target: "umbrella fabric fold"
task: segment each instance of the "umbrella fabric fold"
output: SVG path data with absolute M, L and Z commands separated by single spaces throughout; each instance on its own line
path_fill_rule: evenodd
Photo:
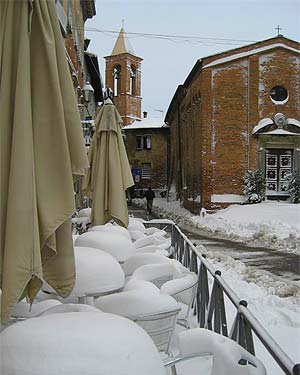
M 1 307 L 1 322 L 7 322 L 15 303 L 21 298 L 26 296 L 32 301 L 40 288 L 44 278 L 61 296 L 66 296 L 72 291 L 75 280 L 75 270 L 70 218 L 75 209 L 73 183 L 74 175 L 83 174 L 88 165 L 80 124 L 80 119 L 71 77 L 66 58 L 64 44 L 57 18 L 54 1 L 32 0 L 27 1 L 0 1 L 0 130 L 1 134 L 0 143 L 1 158 L 0 181 L 0 286 L 2 290 Z
M 119 224 L 124 227 L 128 227 L 128 212 L 126 198 L 126 189 L 134 184 L 128 159 L 121 132 L 122 119 L 116 107 L 112 104 L 105 104 L 100 110 L 96 119 L 96 128 L 88 154 L 90 166 L 86 173 L 83 183 L 83 189 L 87 195 L 92 198 L 92 208 L 91 219 L 93 225 L 102 225 L 113 219 Z

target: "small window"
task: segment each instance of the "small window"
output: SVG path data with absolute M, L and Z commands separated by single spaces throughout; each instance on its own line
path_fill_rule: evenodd
M 151 141 L 151 135 L 147 135 L 143 137 L 143 143 L 144 141 L 143 147 L 144 149 L 149 150 L 152 148 Z
M 142 179 L 151 179 L 151 163 L 143 163 L 142 166 Z
M 142 136 L 138 135 L 137 137 L 136 135 L 136 141 L 137 149 L 140 150 L 151 150 L 152 146 L 152 142 L 151 135 L 146 135 Z
M 120 93 L 120 88 L 121 82 L 120 78 L 121 74 L 121 67 L 120 65 L 116 65 L 113 70 L 114 84 L 114 96 L 118 96 Z
M 288 93 L 286 89 L 284 87 L 280 86 L 274 86 L 270 92 L 270 96 L 273 102 L 278 102 L 282 103 L 287 101 L 288 97 Z
M 137 148 L 138 150 L 142 149 L 142 136 L 136 136 L 136 142 Z
M 130 94 L 134 96 L 136 95 L 136 68 L 132 65 L 131 64 L 130 71 Z

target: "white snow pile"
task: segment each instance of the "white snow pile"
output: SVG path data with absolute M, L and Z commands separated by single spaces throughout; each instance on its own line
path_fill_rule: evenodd
M 277 249 L 283 249 L 287 251 L 300 253 L 300 204 L 267 201 L 259 204 L 232 205 L 215 213 L 211 214 L 204 210 L 201 211 L 200 215 L 193 215 L 192 213 L 180 206 L 180 201 L 168 201 L 162 198 L 155 198 L 154 203 L 155 213 L 163 217 L 169 218 L 181 226 L 188 226 L 196 228 L 218 237 L 227 238 L 237 241 L 249 242 Z M 135 203 L 139 205 L 145 205 L 144 201 L 136 198 Z

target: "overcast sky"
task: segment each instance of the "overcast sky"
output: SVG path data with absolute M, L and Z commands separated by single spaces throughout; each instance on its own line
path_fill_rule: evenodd
M 300 0 L 149 0 L 96 0 L 96 15 L 93 19 L 86 22 L 86 29 L 93 28 L 104 31 L 119 31 L 122 26 L 122 19 L 124 19 L 124 27 L 126 32 L 154 34 L 165 34 L 177 36 L 192 36 L 204 38 L 215 38 L 228 39 L 232 41 L 213 41 L 176 38 L 161 39 L 137 36 L 128 36 L 136 55 L 143 58 L 142 67 L 142 111 L 148 111 L 151 116 L 161 116 L 160 109 L 165 114 L 178 85 L 182 84 L 196 62 L 200 58 L 248 44 L 252 42 L 267 39 L 277 35 L 276 26 L 280 25 L 282 34 L 288 38 L 300 41 Z M 97 54 L 103 79 L 105 79 L 105 61 L 103 57 L 111 54 L 117 34 L 105 32 L 86 31 L 86 36 L 92 40 L 88 50 Z

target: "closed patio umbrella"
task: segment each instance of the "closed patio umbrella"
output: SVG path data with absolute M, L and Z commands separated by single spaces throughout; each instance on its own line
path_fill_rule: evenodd
M 134 184 L 120 128 L 122 121 L 120 114 L 109 98 L 105 100 L 108 102 L 102 107 L 96 119 L 96 128 L 89 151 L 89 157 L 90 167 L 85 176 L 83 184 L 83 188 L 88 195 L 92 198 L 92 210 L 91 217 L 93 225 L 101 225 L 107 223 L 110 219 L 114 219 L 117 223 L 124 227 L 128 227 L 128 213 L 125 190 Z
M 73 186 L 73 177 L 83 173 L 88 164 L 83 142 L 79 115 L 71 77 L 66 58 L 64 44 L 57 18 L 54 1 L 34 0 L 12 1 L 0 1 L 0 136 L 1 153 L 0 184 L 0 286 L 2 290 L 1 313 L 1 321 L 6 323 L 16 302 L 25 295 L 32 301 L 40 288 L 44 278 L 61 296 L 67 296 L 73 288 L 75 280 L 75 273 L 70 218 L 75 209 Z

